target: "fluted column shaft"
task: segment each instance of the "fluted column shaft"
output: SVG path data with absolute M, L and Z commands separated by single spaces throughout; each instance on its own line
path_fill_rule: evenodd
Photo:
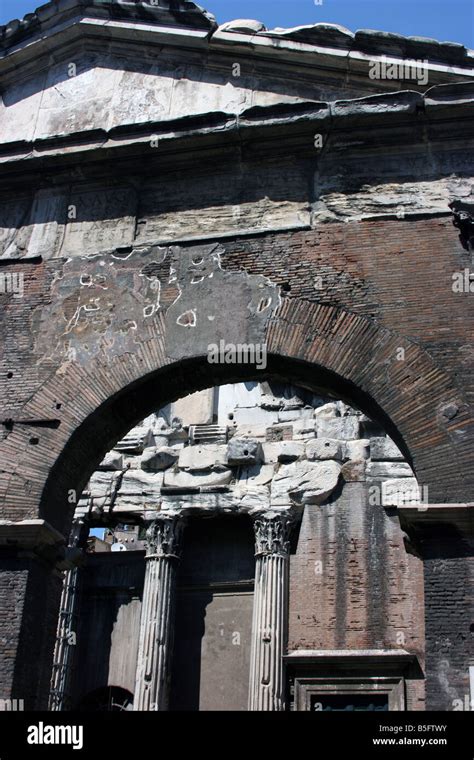
M 289 540 L 292 518 L 289 512 L 272 510 L 258 514 L 254 520 L 254 526 L 256 541 L 256 567 L 251 652 L 251 662 L 249 696 L 249 711 L 276 711 L 285 709 L 285 695 L 283 665 L 283 657 L 286 647 L 288 600 Z
M 142 605 L 134 703 L 134 710 L 153 711 L 167 710 L 168 706 L 174 627 L 175 592 L 177 565 L 180 554 L 180 545 L 183 526 L 183 519 L 175 515 L 159 515 L 150 524 L 147 531 L 147 546 L 145 578 Z
M 76 618 L 79 575 L 80 569 L 75 567 L 66 572 L 62 591 L 55 647 L 49 701 L 49 710 L 54 711 L 60 711 L 67 710 L 70 706 L 69 701 L 70 697 L 69 690 L 72 665 L 76 640 Z
M 75 519 L 71 530 L 68 554 L 68 558 L 73 566 L 67 570 L 64 578 L 60 604 L 49 697 L 49 711 L 61 711 L 71 709 L 70 696 L 71 680 L 76 650 L 77 630 L 78 592 L 81 571 L 78 565 L 82 565 L 85 560 L 85 549 L 88 532 L 88 528 L 83 519 Z

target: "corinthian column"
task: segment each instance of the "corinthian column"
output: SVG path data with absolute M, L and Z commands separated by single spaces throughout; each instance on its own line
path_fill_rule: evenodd
M 256 569 L 252 632 L 249 701 L 249 710 L 255 711 L 284 710 L 285 700 L 283 674 L 283 656 L 285 652 L 286 640 L 288 597 L 289 536 L 293 517 L 289 511 L 270 510 L 258 514 L 254 519 L 254 526 L 256 541 Z
M 180 554 L 180 543 L 184 520 L 176 515 L 157 515 L 150 524 L 147 531 L 146 569 L 142 605 L 134 703 L 134 710 L 153 711 L 167 710 L 168 705 L 173 638 L 173 623 L 175 600 L 176 569 Z

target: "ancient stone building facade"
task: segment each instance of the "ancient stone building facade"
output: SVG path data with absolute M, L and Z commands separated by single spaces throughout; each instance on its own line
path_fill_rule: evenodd
M 254 20 L 221 25 L 192 2 L 130 2 L 59 0 L 0 30 L 0 261 L 2 438 L 0 442 L 0 698 L 24 699 L 28 709 L 307 709 L 461 709 L 469 704 L 472 661 L 473 240 L 474 174 L 473 157 L 474 53 L 459 45 L 320 24 L 288 30 L 269 30 Z M 137 551 L 84 553 L 90 527 L 138 526 Z

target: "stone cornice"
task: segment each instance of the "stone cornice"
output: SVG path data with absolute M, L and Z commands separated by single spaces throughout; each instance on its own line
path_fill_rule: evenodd
M 318 154 L 314 147 L 314 134 L 319 133 L 337 140 L 337 150 L 344 148 L 349 139 L 348 150 L 357 136 L 357 150 L 373 148 L 373 129 L 378 129 L 381 136 L 387 128 L 392 149 L 397 143 L 396 129 L 400 128 L 399 145 L 406 145 L 408 128 L 413 128 L 413 145 L 419 137 L 421 125 L 428 128 L 428 137 L 435 142 L 438 132 L 445 150 L 450 141 L 472 139 L 472 118 L 474 111 L 474 83 L 461 83 L 450 85 L 439 85 L 429 89 L 425 95 L 411 91 L 382 94 L 331 103 L 302 102 L 249 108 L 238 116 L 219 112 L 171 120 L 116 127 L 109 130 L 94 129 L 69 135 L 0 145 L 0 163 L 4 175 L 19 172 L 54 170 L 59 173 L 81 162 L 81 176 L 85 179 L 90 168 L 97 177 L 99 161 L 116 160 L 133 156 L 148 162 L 155 159 L 166 164 L 167 156 L 173 166 L 177 151 L 188 154 L 238 144 L 240 150 L 246 151 L 246 140 L 258 140 L 260 156 L 267 139 L 270 150 L 274 150 L 274 141 L 284 135 L 290 152 L 293 139 L 297 148 Z M 151 145 L 153 140 L 159 140 L 159 149 Z
M 0 27 L 0 49 L 9 49 L 25 41 L 42 38 L 59 24 L 72 20 L 76 21 L 84 17 L 98 18 L 107 22 L 115 20 L 132 23 L 146 22 L 174 28 L 214 30 L 217 26 L 214 16 L 190 0 L 177 0 L 173 2 L 166 0 L 159 0 L 155 3 L 138 0 L 130 0 L 123 2 L 116 2 L 112 0 L 55 0 L 55 2 L 47 2 L 20 20 L 15 19 Z
M 243 32 L 239 26 L 235 29 L 227 23 L 218 28 L 212 15 L 198 8 L 194 3 L 182 1 L 183 9 L 174 11 L 163 8 L 171 5 L 165 0 L 158 6 L 135 2 L 116 3 L 93 0 L 60 0 L 59 11 L 56 4 L 48 3 L 21 21 L 15 20 L 0 28 L 0 73 L 16 70 L 33 59 L 38 64 L 40 56 L 58 52 L 61 47 L 75 40 L 95 37 L 108 44 L 115 40 L 132 44 L 173 46 L 184 50 L 191 47 L 199 47 L 209 52 L 263 59 L 282 66 L 292 65 L 366 76 L 372 63 L 381 60 L 399 65 L 407 61 L 423 62 L 432 83 L 474 76 L 474 52 L 457 43 L 445 43 L 423 38 L 412 38 L 369 30 L 359 30 L 355 34 L 335 25 L 321 24 L 284 30 L 266 30 Z M 378 82 L 379 89 L 387 88 L 387 82 Z M 394 87 L 400 87 L 400 82 L 393 82 Z
M 35 548 L 39 546 L 48 546 L 63 544 L 65 541 L 64 536 L 44 520 L 38 519 L 33 519 L 17 522 L 6 520 L 0 520 L 0 546 L 16 546 L 24 548 Z
M 57 0 L 43 5 L 20 20 L 15 19 L 0 27 L 0 49 L 10 51 L 32 41 L 44 40 L 51 31 L 72 20 L 76 23 L 82 19 L 96 19 L 107 23 L 116 22 L 130 25 L 145 24 L 166 29 L 181 29 L 185 34 L 192 30 L 203 30 L 213 35 L 213 41 L 228 46 L 250 46 L 254 49 L 270 48 L 276 56 L 289 50 L 301 53 L 320 51 L 330 55 L 336 52 L 346 57 L 355 53 L 364 56 L 387 56 L 392 58 L 426 60 L 447 65 L 474 66 L 474 52 L 457 43 L 440 41 L 422 37 L 411 37 L 380 31 L 363 29 L 353 32 L 337 24 L 320 23 L 285 29 L 268 30 L 260 22 L 241 20 L 226 23 L 218 28 L 214 16 L 190 0 L 179 0 L 173 4 L 168 0 L 159 0 L 158 4 L 133 0 L 118 3 L 111 0 Z
M 18 522 L 6 520 L 0 520 L 0 552 L 11 552 L 16 556 L 25 554 L 39 558 L 59 570 L 67 570 L 82 562 L 84 553 L 77 547 L 67 547 L 64 536 L 43 519 L 32 519 Z

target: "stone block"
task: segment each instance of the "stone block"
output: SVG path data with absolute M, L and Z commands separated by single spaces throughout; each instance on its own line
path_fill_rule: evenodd
M 377 437 L 370 439 L 370 457 L 372 461 L 403 461 L 405 458 L 393 441 L 387 437 Z
M 290 441 L 283 441 L 275 444 L 278 450 L 277 459 L 279 463 L 286 463 L 294 461 L 304 455 L 305 449 L 304 444 L 300 442 Z
M 168 439 L 168 443 L 173 446 L 174 446 L 180 443 L 185 443 L 189 441 L 189 436 L 188 429 L 180 426 L 175 426 L 170 433 Z
M 366 472 L 365 474 L 366 464 L 365 460 L 351 460 L 342 464 L 341 474 L 345 482 L 362 482 L 366 480 Z
M 339 411 L 336 403 L 331 402 L 323 405 L 319 407 L 314 410 L 314 417 L 319 419 L 320 418 L 333 418 L 339 416 Z
M 130 212 L 136 202 L 136 191 L 132 188 L 105 188 L 98 190 L 80 192 L 73 188 L 69 203 L 82 211 L 82 218 L 74 220 L 69 220 L 65 228 L 63 249 L 73 256 L 89 254 L 108 248 L 113 248 L 131 245 L 134 239 L 135 221 L 135 216 Z M 41 113 L 46 117 L 54 118 L 53 114 L 57 111 L 46 106 L 40 113 L 40 118 L 37 128 L 39 134 L 44 133 L 50 129 L 45 124 L 41 125 Z M 81 131 L 87 127 L 76 125 L 76 130 Z M 54 92 L 58 89 L 54 87 L 49 92 Z M 72 94 L 68 97 L 75 98 Z
M 142 515 L 146 509 L 147 501 L 142 499 L 136 499 L 132 500 L 124 499 L 117 497 L 116 501 L 113 508 L 113 514 L 115 515 L 119 514 L 128 515 L 132 513 Z
M 341 400 L 335 401 L 337 409 L 338 416 L 345 417 L 354 415 L 360 418 L 362 414 Z
M 316 438 L 307 442 L 305 450 L 307 459 L 311 461 L 318 460 L 342 460 L 342 446 L 339 440 L 328 438 Z
M 166 469 L 174 464 L 178 458 L 180 452 L 175 449 L 168 447 L 159 448 L 153 447 L 145 449 L 141 458 L 140 465 L 142 470 L 150 472 L 158 472 Z
M 264 486 L 258 487 L 249 487 L 232 486 L 224 493 L 194 493 L 187 495 L 180 495 L 164 494 L 162 498 L 162 511 L 170 511 L 183 510 L 185 514 L 200 513 L 223 513 L 244 512 L 249 513 L 269 508 L 270 500 L 270 493 L 268 488 Z
M 87 490 L 90 494 L 92 506 L 101 509 L 107 509 L 112 506 L 118 486 L 121 473 L 116 471 L 95 471 L 89 482 Z
M 238 506 L 240 512 L 250 513 L 270 508 L 270 491 L 268 487 L 262 486 L 256 486 L 244 489 L 236 490 L 235 495 L 239 499 Z
M 296 396 L 294 396 L 288 399 L 286 398 L 282 399 L 283 405 L 283 410 L 293 410 L 302 409 L 306 406 L 303 400 Z M 309 416 L 313 416 L 313 407 L 307 407 L 306 411 L 309 412 Z
M 293 438 L 297 440 L 298 439 L 305 439 L 310 438 L 315 436 L 317 427 L 317 422 L 314 418 L 312 419 L 304 418 L 293 423 Z
M 210 472 L 183 472 L 185 471 L 176 472 L 169 470 L 165 471 L 163 485 L 167 487 L 192 488 L 210 486 L 225 485 L 231 482 L 233 475 L 232 471 L 228 469 L 223 469 Z
M 217 411 L 218 417 L 217 421 L 219 425 L 229 425 L 234 419 L 234 415 L 236 408 L 254 407 L 260 405 L 261 395 L 259 384 L 255 382 L 249 382 L 237 384 L 229 384 L 218 387 L 218 398 Z
M 421 498 L 419 487 L 416 478 L 399 478 L 385 481 L 381 483 L 381 500 L 383 506 L 401 506 L 409 504 L 420 504 Z
M 239 425 L 252 425 L 259 424 L 268 426 L 275 422 L 278 422 L 278 412 L 274 411 L 268 411 L 259 407 L 252 407 L 248 408 L 236 408 L 233 413 L 233 420 Z
M 263 409 L 270 411 L 277 411 L 283 408 L 283 399 L 274 396 L 270 394 L 262 394 L 259 405 Z
M 369 439 L 362 438 L 357 440 L 347 441 L 344 446 L 344 457 L 345 459 L 358 461 L 368 459 L 370 454 L 370 443 Z
M 247 465 L 254 464 L 262 460 L 262 449 L 261 444 L 259 441 L 252 439 L 245 439 L 233 438 L 229 443 L 227 449 L 227 463 L 232 466 L 239 465 Z
M 181 449 L 179 456 L 178 465 L 181 469 L 189 471 L 209 471 L 216 466 L 226 465 L 227 447 L 223 445 L 212 444 L 188 446 Z
M 265 463 L 278 463 L 278 455 L 280 451 L 279 442 L 264 442 L 262 444 L 263 458 Z
M 323 462 L 311 462 L 303 461 L 281 466 L 273 479 L 271 487 L 271 506 L 277 506 L 320 504 L 329 497 L 337 485 L 342 466 L 334 460 Z
M 205 424 L 205 425 L 213 423 L 214 397 L 214 388 L 209 388 L 189 395 L 171 404 L 171 411 L 172 417 L 176 417 L 180 419 L 184 426 Z
M 274 475 L 275 467 L 273 464 L 256 464 L 242 469 L 238 483 L 247 483 L 250 485 L 255 486 L 268 485 L 271 481 Z
M 265 440 L 267 427 L 264 425 L 239 425 L 230 429 L 233 433 L 233 437 L 238 438 L 254 438 L 262 440 Z
M 359 438 L 359 418 L 355 415 L 351 416 L 331 418 L 323 417 L 318 417 L 318 426 L 317 424 L 318 437 L 345 440 L 353 440 Z
M 403 462 L 374 462 L 370 461 L 367 465 L 367 476 L 369 480 L 387 479 L 396 478 L 406 478 L 412 476 L 412 471 L 409 465 Z
M 135 508 L 142 508 L 149 507 L 150 504 L 159 505 L 161 498 L 161 487 L 163 483 L 163 473 L 151 473 L 139 469 L 135 470 L 129 470 L 124 474 L 116 499 L 116 504 L 114 511 L 118 508 L 122 511 Z
M 119 452 L 112 450 L 107 453 L 102 461 L 99 466 L 99 470 L 106 471 L 116 471 L 124 469 L 124 459 L 123 455 Z
M 304 419 L 309 419 L 313 418 L 313 408 L 296 408 L 289 410 L 283 410 L 278 412 L 278 421 L 283 423 L 288 422 L 298 421 Z
M 169 440 L 169 436 L 161 435 L 162 434 L 158 435 L 154 435 L 154 444 L 155 444 L 154 448 L 158 449 L 162 449 L 168 447 Z

